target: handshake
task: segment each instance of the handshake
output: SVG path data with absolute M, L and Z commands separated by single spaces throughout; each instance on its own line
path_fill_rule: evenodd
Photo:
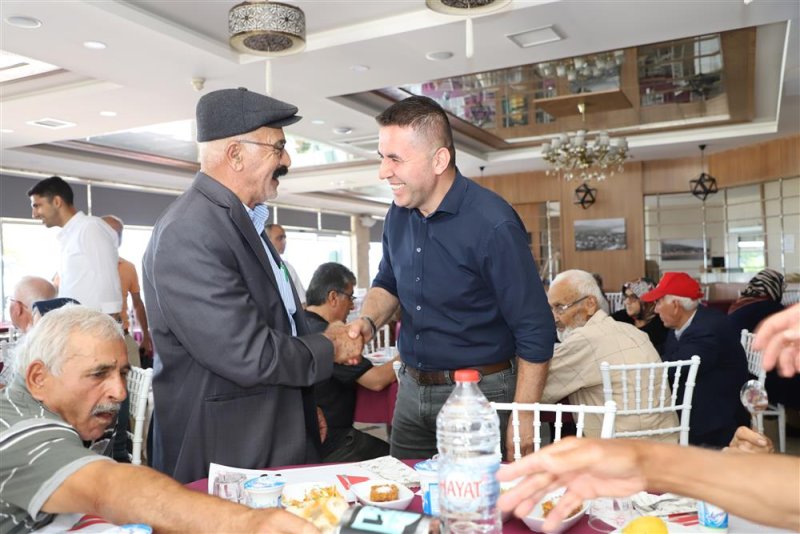
M 352 322 L 347 324 L 340 322 L 331 323 L 323 333 L 334 345 L 334 363 L 346 365 L 355 365 L 361 362 L 363 349 L 366 342 L 370 341 L 373 335 L 373 331 L 371 323 L 364 318 L 359 318 Z

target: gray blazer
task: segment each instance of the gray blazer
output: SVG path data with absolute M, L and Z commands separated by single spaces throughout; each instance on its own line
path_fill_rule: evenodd
M 183 483 L 207 477 L 209 461 L 248 469 L 306 463 L 317 460 L 319 440 L 312 385 L 331 376 L 333 361 L 333 344 L 321 334 L 308 334 L 303 311 L 295 292 L 297 337 L 292 336 L 288 317 L 262 242 L 278 257 L 265 235 L 258 236 L 240 200 L 223 185 L 203 173 L 198 173 L 191 187 L 174 202 L 157 221 L 143 260 L 144 288 L 148 317 L 157 354 L 153 384 L 155 403 L 152 466 Z

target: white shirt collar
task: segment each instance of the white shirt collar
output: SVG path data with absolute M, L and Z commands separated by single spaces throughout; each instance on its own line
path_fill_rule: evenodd
M 685 331 L 691 324 L 694 317 L 696 315 L 697 309 L 695 309 L 692 314 L 686 322 L 681 328 L 675 330 L 675 335 L 678 340 L 681 336 Z

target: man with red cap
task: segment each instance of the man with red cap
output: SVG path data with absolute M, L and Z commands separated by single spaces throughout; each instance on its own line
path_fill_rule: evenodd
M 747 416 L 739 400 L 739 390 L 748 379 L 746 356 L 736 333 L 721 312 L 699 305 L 703 293 L 698 283 L 684 272 L 667 272 L 663 277 L 656 288 L 640 297 L 643 302 L 656 302 L 656 311 L 667 328 L 671 329 L 660 352 L 663 361 L 689 360 L 693 355 L 699 355 L 701 359 L 692 401 L 689 444 L 721 448 L 730 442 L 739 424 L 746 423 Z M 679 398 L 684 392 L 678 391 Z

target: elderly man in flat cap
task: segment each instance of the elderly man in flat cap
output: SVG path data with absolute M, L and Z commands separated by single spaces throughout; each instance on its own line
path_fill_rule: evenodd
M 687 274 L 682 272 L 666 272 L 654 290 L 641 295 L 642 302 L 656 302 L 655 310 L 669 331 L 661 351 L 662 361 L 688 360 L 694 355 L 699 355 L 701 359 L 692 400 L 689 441 L 693 445 L 720 448 L 727 446 L 733 437 L 738 425 L 747 423 L 747 417 L 739 399 L 740 388 L 748 379 L 746 355 L 739 341 L 739 333 L 734 331 L 726 316 L 717 310 L 699 305 L 704 293 L 699 284 Z M 684 393 L 682 386 L 677 394 L 680 399 Z
M 358 363 L 363 340 L 348 338 L 343 324 L 333 324 L 321 334 L 309 334 L 297 293 L 264 229 L 269 213 L 265 202 L 277 197 L 278 178 L 286 174 L 291 162 L 282 128 L 300 120 L 295 106 L 241 88 L 216 91 L 203 96 L 197 104 L 197 136 L 201 169 L 190 188 L 169 207 L 156 224 L 143 261 L 145 301 L 155 347 L 153 466 L 185 483 L 206 476 L 210 462 L 253 468 L 316 462 L 320 439 L 311 385 L 331 377 L 333 363 Z

